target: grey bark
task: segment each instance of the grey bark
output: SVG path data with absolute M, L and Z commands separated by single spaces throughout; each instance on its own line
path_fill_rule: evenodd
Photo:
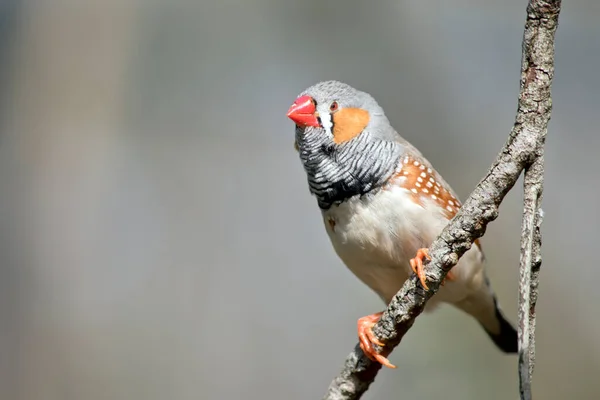
M 531 388 L 531 380 L 535 358 L 535 322 L 536 316 L 535 309 L 538 293 L 538 276 L 542 261 L 541 256 L 541 234 L 540 229 L 543 217 L 541 206 L 543 185 L 543 154 L 540 154 L 535 162 L 526 169 L 524 180 L 524 210 L 522 227 L 521 246 L 519 294 L 519 323 L 518 327 L 519 339 L 519 365 L 520 395 L 522 400 L 528 400 L 532 399 Z
M 525 169 L 524 188 L 525 192 L 521 247 L 519 319 L 519 372 L 521 399 L 531 399 L 531 377 L 534 361 L 535 305 L 537 298 L 538 273 L 541 263 L 541 240 L 540 227 L 542 220 L 541 206 L 543 182 L 543 148 L 552 106 L 551 87 L 554 71 L 554 38 L 558 23 L 561 0 L 529 0 L 522 44 L 522 60 L 519 97 L 516 119 L 507 142 L 488 172 L 476 187 L 455 216 L 428 249 L 432 260 L 425 266 L 429 291 L 424 290 L 415 276 L 409 278 L 387 307 L 380 320 L 373 329 L 375 336 L 385 343 L 387 352 L 395 348 L 423 310 L 426 303 L 439 289 L 441 281 L 476 239 L 484 235 L 487 225 L 497 218 L 501 202 Z M 376 377 L 381 365 L 368 359 L 357 344 L 347 358 L 340 373 L 331 383 L 323 399 L 328 400 L 357 400 L 364 394 Z

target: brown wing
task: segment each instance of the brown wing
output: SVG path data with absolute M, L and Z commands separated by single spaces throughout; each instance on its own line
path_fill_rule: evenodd
M 400 159 L 399 171 L 389 181 L 398 184 L 398 178 L 403 177 L 401 187 L 408 189 L 412 194 L 413 200 L 418 204 L 423 205 L 423 200 L 426 198 L 433 200 L 441 209 L 448 220 L 451 220 L 456 214 L 461 206 L 461 202 L 457 198 L 449 186 L 424 158 L 409 155 L 405 155 Z M 481 249 L 480 241 L 476 239 L 475 244 Z

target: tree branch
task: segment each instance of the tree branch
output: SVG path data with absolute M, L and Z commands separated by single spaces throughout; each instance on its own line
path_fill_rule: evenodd
M 519 98 L 516 119 L 508 140 L 485 177 L 480 182 L 457 213 L 428 249 L 432 260 L 425 266 L 430 291 L 424 291 L 415 276 L 410 277 L 390 303 L 373 330 L 375 336 L 385 343 L 389 352 L 395 348 L 423 310 L 427 302 L 439 289 L 440 283 L 448 272 L 471 246 L 473 242 L 484 234 L 488 223 L 497 218 L 501 202 L 517 181 L 522 171 L 526 169 L 525 184 L 525 205 L 522 240 L 519 341 L 521 388 L 522 398 L 530 399 L 530 379 L 533 368 L 534 352 L 535 303 L 537 296 L 537 275 L 541 261 L 541 237 L 540 233 L 543 172 L 543 148 L 552 106 L 550 89 L 554 72 L 554 37 L 558 22 L 561 0 L 529 0 L 522 46 L 522 60 Z M 358 400 L 374 380 L 381 365 L 368 359 L 357 344 L 346 360 L 341 372 L 330 385 L 323 400 Z
M 519 339 L 519 363 L 520 395 L 522 400 L 528 400 L 532 399 L 531 388 L 531 381 L 535 358 L 535 309 L 538 292 L 538 277 L 541 264 L 541 236 L 540 227 L 542 222 L 543 214 L 541 207 L 543 184 L 543 154 L 541 154 L 535 162 L 525 171 L 524 184 L 524 208 L 521 243 L 519 299 L 519 323 L 518 327 Z

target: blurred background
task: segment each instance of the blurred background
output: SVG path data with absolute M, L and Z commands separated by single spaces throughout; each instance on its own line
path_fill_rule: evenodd
M 363 1 L 348 0 L 304 1 L 247 0 L 191 1 L 140 0 L 38 1 L 2 0 L 0 12 L 0 398 L 17 400 L 192 399 L 320 399 L 356 341 L 356 319 L 384 308 L 378 297 L 346 270 L 332 250 L 293 145 L 293 125 L 284 115 L 300 91 L 322 79 L 339 79 L 375 95 L 398 131 L 430 159 L 464 199 L 478 182 L 507 138 L 516 111 L 525 0 Z M 533 389 L 539 399 L 600 399 L 599 266 L 587 257 L 598 243 L 600 172 L 598 121 L 600 105 L 600 6 L 597 1 L 565 0 L 557 37 L 554 107 L 547 143 L 543 264 L 538 312 L 537 361 Z M 474 320 L 448 306 L 421 317 L 390 358 L 400 368 L 381 372 L 365 399 L 508 399 L 517 397 L 517 358 L 500 354 Z M 500 218 L 490 225 L 483 242 L 490 264 L 489 275 L 509 320 L 516 321 L 521 195 L 518 185 L 502 205 Z

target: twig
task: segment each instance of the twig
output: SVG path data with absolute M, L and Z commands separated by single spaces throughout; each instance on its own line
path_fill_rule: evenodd
M 541 235 L 540 228 L 543 217 L 541 206 L 543 186 L 543 154 L 541 154 L 531 167 L 526 169 L 524 180 L 524 210 L 521 243 L 520 277 L 519 294 L 519 365 L 520 395 L 522 400 L 531 400 L 531 381 L 535 360 L 535 309 L 538 293 L 538 276 L 542 261 L 541 256 Z
M 441 281 L 464 253 L 469 249 L 474 241 L 485 233 L 486 225 L 497 218 L 500 203 L 515 184 L 523 170 L 527 168 L 527 188 L 535 188 L 535 201 L 532 205 L 533 215 L 531 242 L 529 259 L 533 261 L 531 270 L 538 268 L 541 262 L 540 251 L 541 242 L 539 231 L 541 216 L 539 205 L 541 201 L 541 181 L 543 169 L 543 147 L 551 112 L 551 85 L 554 72 L 554 35 L 557 27 L 561 0 L 529 0 L 522 47 L 522 61 L 519 99 L 516 120 L 507 142 L 487 174 L 476 187 L 459 211 L 429 248 L 431 260 L 426 267 L 429 291 L 424 291 L 415 276 L 410 277 L 390 303 L 373 330 L 374 334 L 385 343 L 389 351 L 395 348 L 423 310 L 426 303 L 438 290 Z M 331 383 L 325 396 L 324 400 L 358 400 L 374 380 L 382 365 L 369 360 L 357 345 L 347 358 L 341 372 Z M 525 311 L 529 319 L 525 325 L 519 325 L 520 332 L 525 327 L 529 334 L 527 346 L 520 346 L 522 357 L 527 351 L 527 378 L 521 386 L 529 388 L 530 377 L 533 366 L 533 339 L 535 314 L 530 312 L 535 304 L 537 292 L 537 272 L 528 278 L 528 298 L 529 309 Z M 530 265 L 522 261 L 522 271 Z M 525 340 L 521 334 L 520 345 Z

